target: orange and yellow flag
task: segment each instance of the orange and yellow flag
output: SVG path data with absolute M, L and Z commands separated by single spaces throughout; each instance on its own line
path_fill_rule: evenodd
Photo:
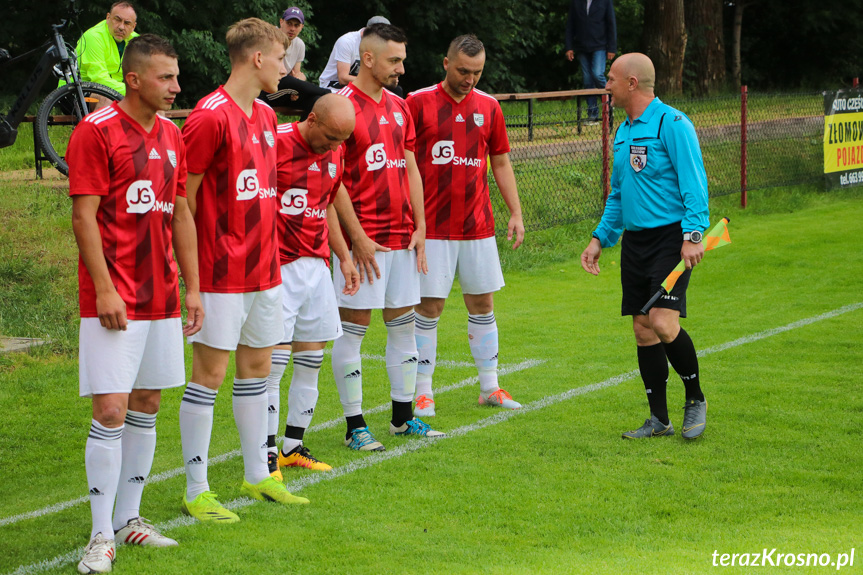
M 724 216 L 703 238 L 706 252 L 731 243 L 731 241 L 727 227 L 729 219 Z M 685 272 L 685 261 L 681 261 L 667 277 L 663 283 L 661 284 L 666 293 L 670 293 L 679 277 Z

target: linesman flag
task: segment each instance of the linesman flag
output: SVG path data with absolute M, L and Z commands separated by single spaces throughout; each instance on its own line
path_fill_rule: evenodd
M 728 217 L 723 217 L 703 238 L 706 251 L 715 249 L 731 243 L 727 225 L 730 221 Z M 686 270 L 685 263 L 682 259 L 679 264 L 672 271 L 663 282 L 660 288 L 651 298 L 640 311 L 642 314 L 646 314 L 660 297 L 670 293 L 679 278 Z

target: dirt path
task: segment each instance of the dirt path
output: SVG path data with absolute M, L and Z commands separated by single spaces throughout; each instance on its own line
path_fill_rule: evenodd
M 68 189 L 68 178 L 64 176 L 53 167 L 47 167 L 43 166 L 43 179 L 36 178 L 35 168 L 31 168 L 18 170 L 4 171 L 0 172 L 0 182 L 32 183 L 53 189 Z

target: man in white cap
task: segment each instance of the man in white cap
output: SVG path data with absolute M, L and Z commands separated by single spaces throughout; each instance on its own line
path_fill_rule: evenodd
M 359 30 L 346 33 L 337 40 L 329 57 L 328 62 L 319 79 L 319 86 L 335 92 L 357 79 L 357 75 L 360 67 L 360 53 L 359 49 L 364 30 L 374 24 L 392 24 L 386 17 L 378 15 L 369 19 L 365 27 Z M 398 86 L 392 91 L 403 98 L 403 90 Z

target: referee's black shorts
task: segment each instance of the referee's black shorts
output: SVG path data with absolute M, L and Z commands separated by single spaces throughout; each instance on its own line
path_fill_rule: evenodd
M 683 241 L 681 224 L 677 223 L 639 231 L 627 231 L 623 234 L 621 260 L 622 305 L 621 315 L 640 315 L 640 310 L 660 288 L 662 283 L 681 260 L 681 250 Z M 692 270 L 687 270 L 679 277 L 670 294 L 660 297 L 653 307 L 678 310 L 681 317 L 686 317 L 686 291 Z

